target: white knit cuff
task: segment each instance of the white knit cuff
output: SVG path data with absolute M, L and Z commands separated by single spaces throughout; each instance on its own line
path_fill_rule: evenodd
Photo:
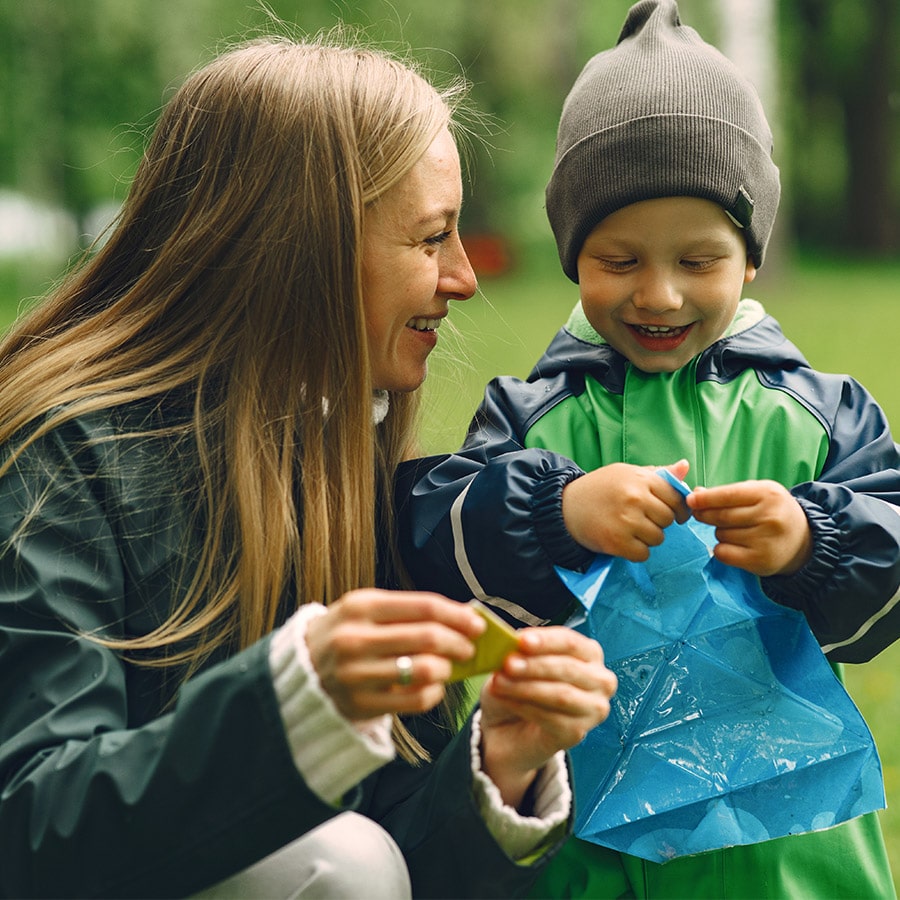
M 534 792 L 534 815 L 524 817 L 514 809 L 504 804 L 497 786 L 482 770 L 480 748 L 481 741 L 480 710 L 473 717 L 471 733 L 471 754 L 475 800 L 490 832 L 504 852 L 513 860 L 520 860 L 534 852 L 552 831 L 568 820 L 572 806 L 572 795 L 563 750 L 556 754 L 538 773 Z
M 324 801 L 334 804 L 369 774 L 394 758 L 395 751 L 391 736 L 391 717 L 387 715 L 355 724 L 343 716 L 323 689 L 310 659 L 305 639 L 307 624 L 315 616 L 325 614 L 326 608 L 322 604 L 310 603 L 304 605 L 274 634 L 270 643 L 269 664 L 282 721 L 295 765 L 309 787 Z

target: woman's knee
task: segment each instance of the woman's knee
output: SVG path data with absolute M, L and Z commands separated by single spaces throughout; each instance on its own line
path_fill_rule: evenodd
M 344 813 L 312 832 L 310 837 L 317 835 L 316 843 L 320 864 L 315 883 L 331 884 L 332 892 L 313 890 L 308 894 L 300 893 L 300 897 L 335 897 L 356 898 L 365 897 L 369 900 L 394 900 L 411 897 L 411 890 L 407 868 L 401 851 L 390 835 L 374 821 L 355 813 Z
M 387 832 L 372 820 L 354 813 L 343 813 L 257 863 L 195 896 L 207 900 L 224 900 L 228 898 L 264 897 L 272 899 L 323 900 L 404 900 L 411 897 L 409 875 L 400 849 Z

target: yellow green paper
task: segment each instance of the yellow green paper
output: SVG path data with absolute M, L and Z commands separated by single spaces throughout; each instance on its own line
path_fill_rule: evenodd
M 486 629 L 475 642 L 476 652 L 471 659 L 464 661 L 454 661 L 450 678 L 451 682 L 494 671 L 500 668 L 508 655 L 518 648 L 518 635 L 516 631 L 477 599 L 472 599 L 469 604 L 487 623 Z

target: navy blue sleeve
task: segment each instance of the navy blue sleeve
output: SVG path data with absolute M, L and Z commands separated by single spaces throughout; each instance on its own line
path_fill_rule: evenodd
M 399 468 L 396 484 L 399 544 L 404 563 L 417 588 L 437 591 L 463 601 L 475 596 L 492 606 L 514 625 L 534 625 L 553 620 L 564 614 L 574 599 L 553 571 L 555 565 L 575 568 L 589 562 L 593 555 L 570 537 L 562 520 L 561 497 L 564 486 L 584 472 L 565 456 L 543 450 L 522 448 L 523 421 L 514 401 L 517 391 L 530 391 L 531 386 L 513 379 L 497 379 L 490 384 L 460 452 L 410 461 Z
M 774 600 L 803 611 L 830 661 L 858 663 L 868 661 L 900 637 L 900 449 L 894 441 L 884 413 L 868 392 L 853 379 L 845 377 L 825 378 L 817 376 L 817 408 L 832 411 L 823 423 L 829 431 L 830 451 L 818 479 L 798 485 L 791 491 L 805 510 L 813 532 L 814 554 L 810 564 L 794 575 L 763 579 L 763 587 Z

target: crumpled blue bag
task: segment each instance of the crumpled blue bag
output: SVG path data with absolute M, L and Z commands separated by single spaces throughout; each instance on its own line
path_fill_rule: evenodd
M 584 574 L 560 568 L 556 571 L 583 607 L 567 624 L 601 642 L 608 665 L 620 680 L 610 716 L 571 751 L 576 807 L 575 835 L 582 839 L 655 862 L 715 849 L 826 828 L 885 806 L 882 771 L 874 741 L 865 721 L 827 662 L 801 613 L 778 605 L 762 594 L 757 577 L 713 559 L 714 529 L 692 519 L 683 525 L 673 524 L 644 565 L 600 555 Z M 660 472 L 686 494 L 690 489 L 668 474 Z

